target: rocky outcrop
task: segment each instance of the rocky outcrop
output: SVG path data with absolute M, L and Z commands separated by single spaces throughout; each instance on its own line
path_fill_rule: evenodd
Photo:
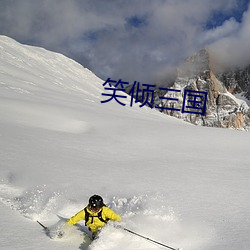
M 235 94 L 240 94 L 240 95 L 248 100 L 250 100 L 250 66 L 249 66 L 245 68 L 234 69 L 228 70 L 225 72 L 221 73 L 217 73 L 217 76 L 219 80 L 223 82 L 230 93 Z
M 228 72 L 223 74 L 215 74 L 210 64 L 210 59 L 209 52 L 205 48 L 189 58 L 177 69 L 177 78 L 171 86 L 170 89 L 182 90 L 180 92 L 168 91 L 165 92 L 164 97 L 169 98 L 175 98 L 179 100 L 161 99 L 156 94 L 155 103 L 166 108 L 175 108 L 183 106 L 184 92 L 186 90 L 202 91 L 207 92 L 206 112 L 204 116 L 200 114 L 188 113 L 182 112 L 182 108 L 179 112 L 175 110 L 162 109 L 161 112 L 177 117 L 194 124 L 206 126 L 217 127 L 240 129 L 248 129 L 250 126 L 250 110 L 246 102 L 243 100 L 236 98 L 233 94 L 241 92 L 246 98 L 250 93 L 247 89 L 249 86 L 249 71 Z

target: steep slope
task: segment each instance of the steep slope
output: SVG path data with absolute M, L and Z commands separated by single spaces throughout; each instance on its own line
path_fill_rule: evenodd
M 211 250 L 216 248 L 222 250 L 240 249 L 247 250 L 250 246 L 248 221 L 250 208 L 249 195 L 250 186 L 249 157 L 249 134 L 239 131 L 205 128 L 192 125 L 145 107 L 129 106 L 129 100 L 123 100 L 128 104 L 124 107 L 113 101 L 104 104 L 99 101 L 104 99 L 102 81 L 82 66 L 61 55 L 38 48 L 22 45 L 6 37 L 0 37 L 1 54 L 0 65 L 0 194 L 1 228 L 0 246 L 6 249 L 94 249 L 102 250 L 161 249 L 160 247 L 115 228 L 110 225 L 103 230 L 98 240 L 91 244 L 84 235 L 84 223 L 72 228 L 62 240 L 50 240 L 42 231 L 36 220 L 40 220 L 51 227 L 59 220 L 57 215 L 67 218 L 77 212 L 85 206 L 90 195 L 97 193 L 102 195 L 107 205 L 123 216 L 122 225 L 141 234 L 174 247 L 181 247 L 186 250 Z M 18 234 L 18 238 L 10 241 L 9 236 Z
M 223 82 L 230 93 L 238 95 L 242 98 L 246 98 L 246 102 L 250 103 L 250 66 L 247 66 L 249 67 L 235 69 L 227 70 L 223 73 L 219 72 L 217 73 L 218 79 L 219 79 Z

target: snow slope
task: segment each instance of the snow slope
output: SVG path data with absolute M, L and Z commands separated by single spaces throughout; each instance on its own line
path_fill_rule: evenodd
M 125 108 L 114 101 L 102 104 L 104 90 L 102 85 L 103 81 L 77 63 L 61 55 L 39 48 L 22 45 L 7 37 L 0 36 L 0 200 L 1 224 L 0 249 L 44 249 L 137 250 L 163 249 L 161 247 L 109 225 L 102 231 L 99 239 L 92 244 L 84 234 L 85 229 L 83 223 L 69 229 L 63 239 L 51 239 L 45 235 L 41 227 L 36 223 L 36 219 L 53 228 L 59 220 L 58 215 L 67 218 L 79 211 L 87 204 L 89 196 L 96 193 L 102 195 L 107 205 L 113 209 L 123 217 L 123 226 L 138 233 L 173 247 L 180 247 L 186 250 L 209 250 L 216 249 L 225 250 L 250 250 L 250 200 L 250 179 L 249 152 L 250 136 L 248 132 L 199 127 L 194 126 L 145 107 L 129 106 L 129 98 Z

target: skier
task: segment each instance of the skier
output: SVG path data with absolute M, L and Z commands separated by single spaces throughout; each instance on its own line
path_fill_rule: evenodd
M 67 222 L 67 224 L 71 225 L 75 224 L 81 220 L 85 220 L 85 224 L 89 229 L 92 233 L 92 238 L 94 239 L 97 235 L 101 228 L 105 226 L 106 223 L 110 220 L 119 222 L 121 221 L 121 217 L 112 210 L 110 208 L 106 207 L 101 196 L 97 195 L 94 195 L 89 198 L 89 203 L 86 207 L 70 218 Z

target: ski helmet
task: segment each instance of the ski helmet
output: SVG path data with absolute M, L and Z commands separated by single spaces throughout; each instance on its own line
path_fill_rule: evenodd
M 90 208 L 94 210 L 98 210 L 103 207 L 104 204 L 103 201 L 102 197 L 98 195 L 95 195 L 91 196 L 89 200 L 89 204 Z

